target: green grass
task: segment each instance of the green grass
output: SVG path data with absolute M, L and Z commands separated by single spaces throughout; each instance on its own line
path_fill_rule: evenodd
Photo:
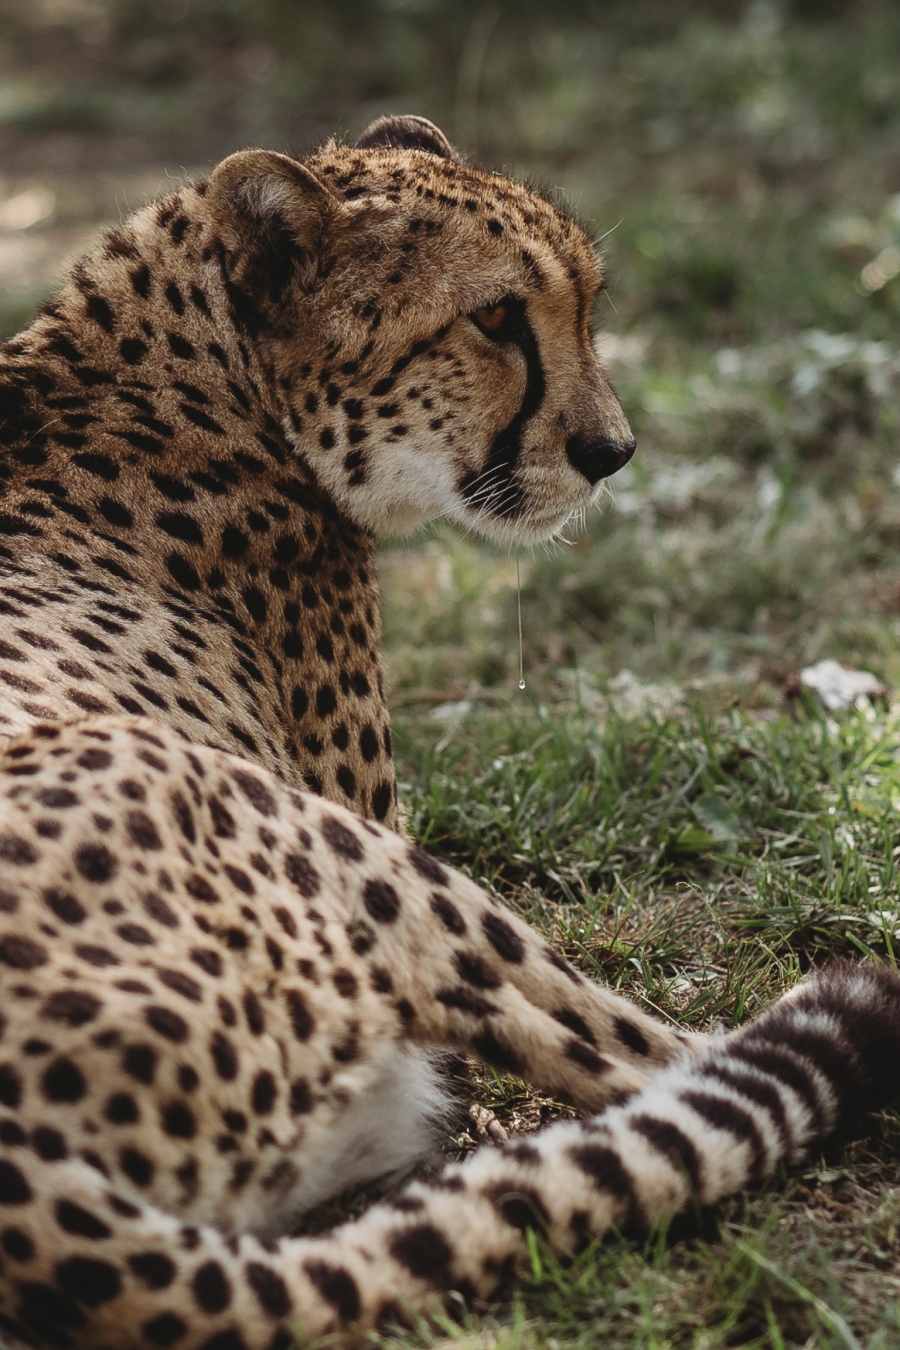
M 869 708 L 833 719 L 807 700 L 776 716 L 692 706 L 670 716 L 615 713 L 616 694 L 594 692 L 589 706 L 559 699 L 551 705 L 514 696 L 443 719 L 408 712 L 398 721 L 410 828 L 432 851 L 488 882 L 585 971 L 687 1028 L 730 1028 L 751 1016 L 812 967 L 838 954 L 892 960 L 900 937 L 897 870 L 900 811 L 900 713 Z M 738 1198 L 689 1240 L 654 1239 L 642 1246 L 614 1237 L 564 1267 L 535 1247 L 532 1278 L 511 1303 L 442 1331 L 463 1346 L 603 1346 L 660 1350 L 664 1347 L 881 1350 L 900 1345 L 900 1280 L 887 1277 L 900 1265 L 900 1195 L 896 1166 L 900 1118 L 886 1113 L 863 1143 L 812 1161 L 800 1177 L 783 1175 L 759 1193 Z M 484 1072 L 468 1090 L 507 1124 L 535 1123 L 536 1112 L 523 1083 Z M 554 1104 L 543 1104 L 542 1118 L 558 1114 Z
M 406 792 L 411 830 L 429 849 L 491 884 L 531 921 L 544 928 L 584 970 L 691 1027 L 734 1026 L 770 1001 L 813 965 L 840 954 L 893 960 L 900 937 L 897 868 L 900 813 L 900 723 L 895 713 L 864 711 L 833 721 L 810 704 L 772 722 L 735 710 L 716 716 L 697 709 L 669 719 L 644 716 L 628 722 L 565 706 L 469 713 L 452 738 L 433 742 L 433 724 L 405 725 L 399 748 L 416 775 Z
M 389 680 L 408 823 L 422 843 L 495 889 L 590 974 L 688 1028 L 734 1027 L 831 955 L 893 960 L 900 945 L 900 711 L 888 705 L 828 718 L 810 701 L 785 696 L 804 664 L 835 656 L 900 686 L 900 276 L 884 278 L 884 250 L 900 246 L 900 10 L 888 0 L 566 0 L 499 5 L 468 0 L 88 0 L 28 7 L 0 0 L 5 26 L 0 115 L 4 197 L 39 182 L 57 194 L 54 219 L 31 229 L 65 251 L 78 230 L 245 143 L 300 149 L 337 128 L 352 133 L 382 111 L 419 111 L 436 119 L 469 152 L 557 187 L 604 238 L 613 285 L 598 314 L 611 372 L 639 439 L 638 455 L 573 542 L 520 558 L 527 693 L 517 692 L 516 559 L 441 527 L 382 553 Z M 534 1246 L 532 1277 L 504 1303 L 425 1326 L 388 1344 L 660 1350 L 894 1350 L 900 1346 L 900 1121 L 886 1114 L 865 1141 L 730 1203 L 693 1238 L 655 1237 L 644 1247 L 614 1236 L 563 1268 Z M 471 1068 L 460 1089 L 512 1128 L 530 1128 L 562 1110 L 515 1080 Z M 41 269 L 7 263 L 0 234 L 0 333 L 12 333 L 49 289 L 57 255 Z M 464 1153 L 477 1141 L 463 1109 L 447 1148 Z

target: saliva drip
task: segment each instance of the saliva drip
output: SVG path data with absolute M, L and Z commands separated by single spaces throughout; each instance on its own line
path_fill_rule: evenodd
M 516 559 L 517 593 L 518 642 L 519 664 L 519 670 L 518 689 L 523 692 L 526 688 L 526 683 L 524 676 L 523 640 L 522 623 L 521 588 L 519 558 Z

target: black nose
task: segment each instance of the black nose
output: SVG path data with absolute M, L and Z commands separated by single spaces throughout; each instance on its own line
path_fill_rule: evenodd
M 636 442 L 633 437 L 624 443 L 602 438 L 591 439 L 580 434 L 569 438 L 566 444 L 567 457 L 574 468 L 584 476 L 592 486 L 598 481 L 614 474 L 628 463 L 635 451 Z

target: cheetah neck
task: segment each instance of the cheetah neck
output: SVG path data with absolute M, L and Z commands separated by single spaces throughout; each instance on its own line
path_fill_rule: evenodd
M 58 298 L 0 357 L 0 473 L 4 486 L 0 515 L 0 553 L 6 658 L 0 650 L 0 729 L 11 735 L 35 720 L 122 709 L 164 720 L 193 738 L 252 757 L 289 779 L 383 819 L 392 819 L 394 794 L 389 730 L 381 683 L 379 603 L 372 538 L 339 513 L 298 451 L 285 442 L 269 375 L 245 324 L 238 321 L 202 224 L 202 183 L 138 214 L 72 271 Z M 364 748 L 350 745 L 346 701 L 367 733 Z

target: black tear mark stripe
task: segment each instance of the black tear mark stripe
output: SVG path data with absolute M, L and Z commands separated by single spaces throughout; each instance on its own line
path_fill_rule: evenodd
M 479 510 L 501 517 L 515 516 L 521 507 L 522 489 L 513 476 L 521 451 L 522 434 L 529 421 L 536 415 L 543 401 L 546 389 L 546 378 L 533 330 L 526 316 L 525 301 L 511 299 L 507 302 L 510 312 L 509 325 L 510 341 L 519 347 L 526 362 L 526 385 L 520 407 L 509 423 L 496 436 L 482 469 L 477 473 L 468 473 L 459 484 L 459 490 L 465 499 Z

